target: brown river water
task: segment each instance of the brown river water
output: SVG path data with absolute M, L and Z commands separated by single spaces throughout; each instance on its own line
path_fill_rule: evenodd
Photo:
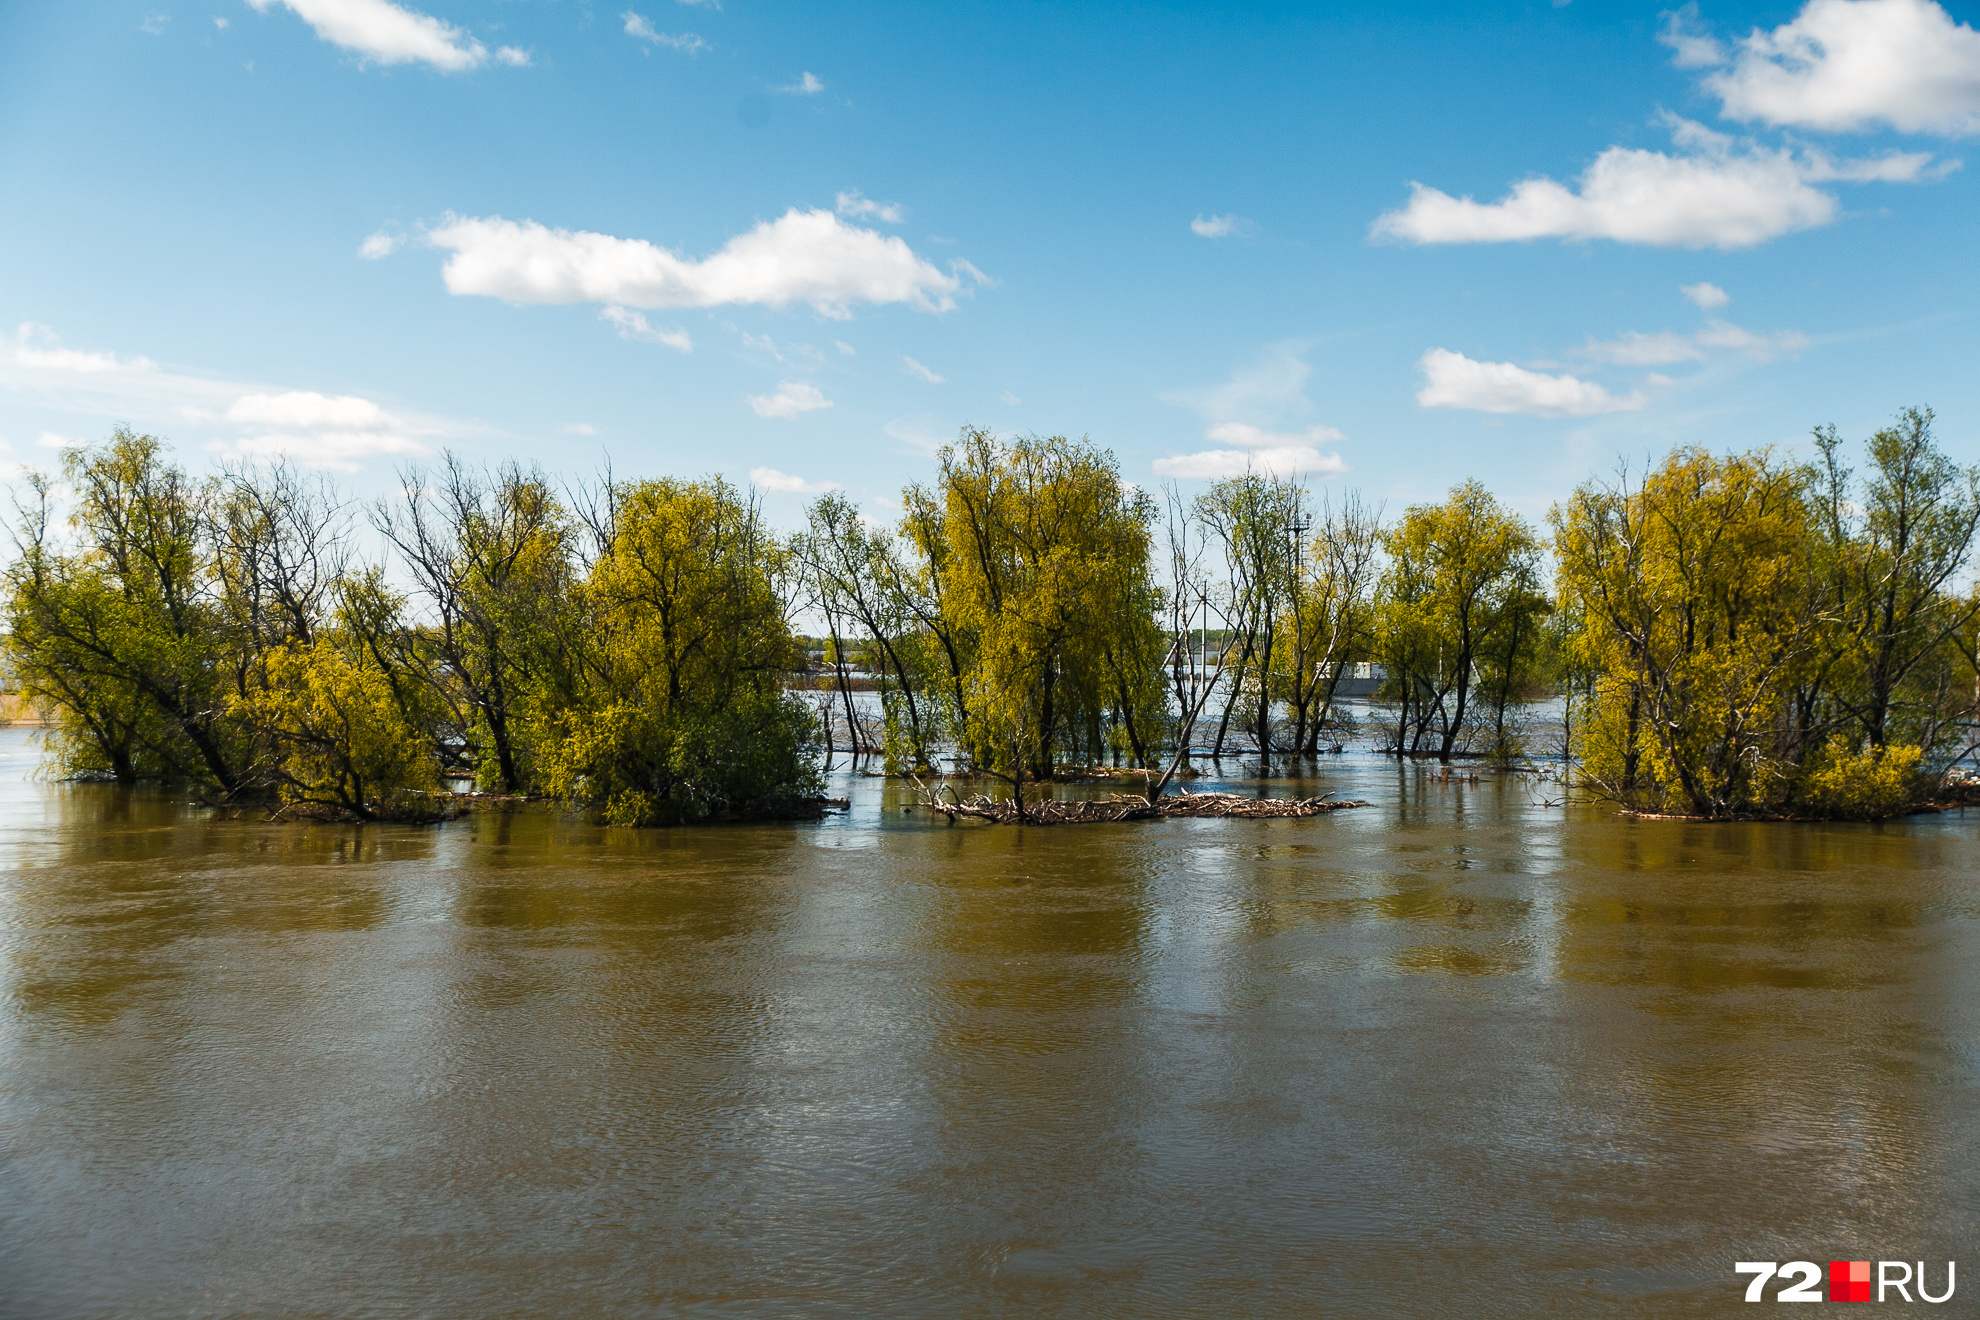
M 1743 1314 L 1736 1260 L 1925 1259 L 1936 1291 L 1947 1259 L 1980 1273 L 1980 812 L 1872 826 L 1691 825 L 1546 806 L 1520 781 L 1447 785 L 1373 757 L 1340 757 L 1275 794 L 1335 789 L 1374 805 L 1314 819 L 1019 829 L 925 819 L 879 779 L 838 780 L 853 809 L 826 822 L 642 832 L 588 827 L 547 812 L 484 815 L 430 829 L 219 822 L 162 794 L 37 782 L 26 730 L 0 730 L 0 1317 L 1539 1316 Z M 1963 1271 L 1947 1314 L 1979 1312 L 1980 1276 Z

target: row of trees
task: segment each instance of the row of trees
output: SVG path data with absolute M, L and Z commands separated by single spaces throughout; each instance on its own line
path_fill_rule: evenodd
M 1123 481 L 1111 456 L 1082 442 L 963 431 L 928 484 L 907 487 L 896 527 L 877 526 L 840 494 L 821 496 L 794 537 L 772 535 L 755 503 L 721 481 L 615 481 L 562 492 L 528 470 L 408 472 L 398 498 L 353 511 L 327 485 L 283 469 L 233 469 L 199 483 L 168 461 L 156 441 L 127 433 L 67 459 L 68 530 L 55 526 L 55 484 L 38 482 L 7 577 L 9 643 L 23 684 L 62 713 L 59 753 L 66 772 L 196 784 L 219 796 L 315 803 L 362 815 L 414 811 L 446 778 L 470 775 L 491 791 L 557 796 L 618 822 L 639 824 L 792 811 L 819 791 L 816 719 L 789 691 L 798 619 L 822 622 L 848 725 L 857 725 L 849 660 L 879 686 L 888 762 L 920 774 L 946 758 L 1004 779 L 1017 797 L 1067 764 L 1129 763 L 1156 797 L 1193 755 L 1311 756 L 1352 730 L 1339 693 L 1357 663 L 1386 673 L 1377 742 L 1398 755 L 1516 757 L 1523 749 L 1522 702 L 1545 689 L 1565 693 L 1569 738 L 1590 789 L 1632 807 L 1718 817 L 1771 810 L 1881 815 L 1972 750 L 1979 599 L 1959 577 L 1980 522 L 1980 478 L 1936 450 L 1929 412 L 1911 410 L 1869 442 L 1866 478 L 1851 473 L 1834 430 L 1817 432 L 1817 462 L 1679 449 L 1646 475 L 1586 484 L 1551 514 L 1552 562 L 1540 533 L 1473 481 L 1388 523 L 1356 497 L 1317 499 L 1300 484 L 1258 472 L 1159 499 Z M 366 527 L 390 555 L 369 563 L 354 550 Z
M 438 474 L 408 473 L 401 498 L 363 511 L 394 557 L 370 564 L 355 553 L 356 514 L 325 484 L 284 469 L 235 469 L 198 483 L 166 459 L 157 441 L 120 430 L 106 446 L 68 456 L 69 534 L 57 534 L 52 481 L 36 478 L 7 577 L 9 643 L 23 688 L 59 712 L 57 755 L 66 774 L 191 785 L 224 800 L 276 800 L 363 816 L 424 814 L 446 778 L 471 776 L 491 792 L 555 795 L 626 825 L 790 812 L 821 791 L 812 719 L 783 685 L 795 649 L 786 611 L 789 552 L 762 524 L 758 508 L 721 481 L 612 481 L 564 499 L 541 476 L 512 467 L 484 477 L 451 460 Z

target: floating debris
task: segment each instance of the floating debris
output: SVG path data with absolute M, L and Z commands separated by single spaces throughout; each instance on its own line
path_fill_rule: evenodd
M 1074 800 L 1042 799 L 1026 802 L 1021 815 L 1015 801 L 978 796 L 942 802 L 931 795 L 916 805 L 954 818 L 969 817 L 1004 824 L 1026 823 L 1042 825 L 1100 823 L 1175 817 L 1233 817 L 1251 819 L 1302 818 L 1370 805 L 1364 800 L 1333 801 L 1331 793 L 1308 799 L 1259 798 L 1233 793 L 1191 793 L 1187 791 L 1152 802 L 1141 796 L 1114 795 L 1108 798 Z

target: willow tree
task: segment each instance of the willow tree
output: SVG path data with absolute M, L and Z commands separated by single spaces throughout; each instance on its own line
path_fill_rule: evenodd
M 509 793 L 535 792 L 543 785 L 543 744 L 551 735 L 551 714 L 573 701 L 580 619 L 574 612 L 577 521 L 541 473 L 510 464 L 491 474 L 478 473 L 450 453 L 437 474 L 415 468 L 403 474 L 401 499 L 373 506 L 373 523 L 396 548 L 423 605 L 437 662 L 432 696 L 447 706 L 453 752 L 485 787 Z
M 1272 661 L 1277 644 L 1275 638 L 1296 579 L 1299 544 L 1308 529 L 1305 489 L 1291 479 L 1253 471 L 1218 481 L 1195 502 L 1195 515 L 1221 549 L 1226 573 L 1226 615 L 1240 624 L 1227 634 L 1219 671 L 1227 686 L 1212 755 L 1221 755 L 1234 712 L 1242 705 L 1262 759 L 1271 755 Z
M 821 791 L 814 718 L 782 685 L 796 646 L 777 581 L 785 551 L 762 525 L 760 510 L 717 476 L 699 483 L 665 479 L 608 485 L 593 524 L 599 550 L 580 588 L 585 621 L 582 680 L 555 719 L 556 735 L 544 754 L 553 791 L 617 824 L 637 825 L 780 814 Z
M 940 452 L 936 490 L 911 499 L 907 526 L 929 575 L 942 650 L 954 666 L 962 744 L 978 768 L 1009 781 L 1022 812 L 1024 783 L 1052 776 L 1056 751 L 1112 701 L 1145 713 L 1150 693 L 1161 693 L 1162 638 L 1155 629 L 1129 626 L 1160 602 L 1148 562 L 1154 501 L 1121 480 L 1111 454 L 1061 437 L 1002 440 L 973 427 Z
M 58 711 L 63 767 L 68 773 L 189 783 L 229 798 L 261 791 L 255 730 L 233 708 L 250 648 L 218 574 L 212 538 L 218 486 L 194 481 L 164 457 L 160 441 L 119 428 L 106 445 L 68 453 L 63 472 L 75 495 L 67 536 L 55 525 L 52 480 L 31 478 L 34 497 L 18 532 L 19 555 L 7 571 L 8 631 L 22 690 Z
M 901 562 L 895 539 L 883 529 L 868 527 L 850 500 L 838 492 L 828 492 L 807 508 L 807 530 L 792 544 L 816 603 L 825 620 L 835 653 L 843 647 L 842 629 L 858 629 L 873 651 L 882 674 L 891 680 L 881 689 L 891 759 L 921 770 L 929 765 L 929 741 L 923 718 L 926 654 L 917 634 L 918 617 L 908 571 Z M 851 694 L 840 665 L 840 684 L 849 728 L 854 728 Z
M 1290 565 L 1273 667 L 1277 690 L 1293 719 L 1292 747 L 1301 754 L 1314 755 L 1322 729 L 1332 720 L 1337 690 L 1353 659 L 1367 654 L 1372 643 L 1375 617 L 1374 594 L 1382 536 L 1379 511 L 1369 509 L 1352 493 L 1337 506 L 1323 502 L 1311 533 Z
M 1822 621 L 1810 518 L 1801 474 L 1764 451 L 1727 457 L 1685 447 L 1635 485 L 1585 485 L 1554 511 L 1559 591 L 1581 623 L 1580 646 L 1596 676 L 1592 708 L 1584 713 L 1584 772 L 1592 786 L 1628 805 L 1718 818 L 1777 804 L 1790 795 L 1804 749 L 1793 726 L 1789 697 L 1816 653 Z
M 1966 564 L 1980 523 L 1980 468 L 1957 466 L 1933 441 L 1931 409 L 1909 408 L 1868 440 L 1869 478 L 1860 484 L 1842 458 L 1842 441 L 1833 425 L 1815 430 L 1820 459 L 1809 471 L 1824 608 L 1835 625 L 1826 631 L 1821 681 L 1804 685 L 1802 712 L 1807 727 L 1822 723 L 1820 707 L 1829 705 L 1852 748 L 1916 744 L 1930 761 L 1941 744 L 1958 735 L 1958 722 L 1972 707 L 1972 694 L 1957 676 L 1958 637 L 1980 611 L 1980 597 L 1960 591 L 1956 576 Z
M 1389 668 L 1389 681 L 1403 702 L 1395 751 L 1422 751 L 1426 736 L 1435 736 L 1438 759 L 1448 763 L 1466 731 L 1479 666 L 1495 633 L 1502 633 L 1545 608 L 1536 588 L 1541 542 L 1527 523 L 1503 506 L 1475 479 L 1454 486 L 1444 504 L 1413 506 L 1383 539 L 1389 562 L 1382 584 L 1383 630 L 1381 653 Z
M 264 653 L 261 663 L 266 680 L 241 699 L 238 708 L 272 745 L 271 777 L 284 804 L 322 807 L 362 819 L 429 815 L 429 794 L 441 787 L 441 759 L 433 734 L 444 716 L 412 630 L 400 618 L 404 600 L 385 586 L 381 573 L 376 570 L 336 582 L 337 607 L 329 618 L 314 617 L 308 636 L 287 639 Z

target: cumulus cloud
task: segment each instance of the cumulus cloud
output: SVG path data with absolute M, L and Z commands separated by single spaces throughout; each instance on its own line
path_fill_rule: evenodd
M 467 32 L 428 15 L 381 0 L 247 0 L 256 11 L 265 12 L 278 2 L 311 26 L 319 38 L 381 64 L 424 63 L 447 73 L 476 68 L 490 59 L 488 50 Z M 496 55 L 506 63 L 528 63 L 527 54 L 509 46 Z
M 762 490 L 779 493 L 808 494 L 820 494 L 841 488 L 840 483 L 832 481 L 821 481 L 815 482 L 765 466 L 751 468 L 749 475 L 751 482 Z
M 349 395 L 331 396 L 305 390 L 242 395 L 226 411 L 223 418 L 248 429 L 232 442 L 207 446 L 228 455 L 261 461 L 287 459 L 309 467 L 355 472 L 364 458 L 413 456 L 428 452 L 416 428 L 362 397 Z
M 368 260 L 378 260 L 391 255 L 401 247 L 404 240 L 402 236 L 386 232 L 382 230 L 369 235 L 360 246 L 359 255 Z
M 835 200 L 837 212 L 841 215 L 857 218 L 869 218 L 892 224 L 900 224 L 904 217 L 903 210 L 898 203 L 878 201 L 864 197 L 858 189 L 839 191 Z
M 1408 206 L 1379 216 L 1370 236 L 1423 244 L 1521 241 L 1538 238 L 1601 239 L 1658 246 L 1733 249 L 1753 246 L 1785 234 L 1831 223 L 1840 212 L 1835 197 L 1811 184 L 1830 181 L 1918 182 L 1934 176 L 1927 153 L 1907 153 L 1863 161 L 1834 161 L 1821 154 L 1745 144 L 1675 116 L 1664 117 L 1679 151 L 1672 153 L 1617 146 L 1604 150 L 1580 177 L 1578 190 L 1543 176 L 1520 181 L 1500 202 L 1482 203 L 1413 182 Z
M 1190 222 L 1190 229 L 1197 235 L 1208 238 L 1220 238 L 1251 233 L 1255 227 L 1252 222 L 1232 214 L 1205 216 L 1200 214 Z
M 1730 296 L 1721 288 L 1709 282 L 1700 282 L 1695 284 L 1680 286 L 1680 292 L 1689 301 L 1702 310 L 1710 310 L 1725 306 L 1730 300 Z
M 1346 471 L 1346 463 L 1336 454 L 1323 454 L 1311 447 L 1299 446 L 1284 448 L 1211 450 L 1156 459 L 1151 466 L 1157 475 L 1182 479 L 1215 480 L 1257 472 L 1284 477 L 1307 475 L 1335 475 Z
M 791 84 L 780 86 L 774 90 L 784 93 L 802 95 L 814 95 L 825 90 L 825 84 L 812 73 L 805 71 L 799 80 Z
M 695 33 L 669 34 L 656 29 L 648 19 L 634 11 L 628 10 L 622 13 L 625 34 L 651 45 L 665 45 L 693 56 L 710 48 L 708 43 Z
M 764 418 L 790 420 L 808 412 L 832 407 L 833 403 L 815 386 L 807 382 L 787 380 L 780 382 L 774 394 L 749 396 L 747 402 L 757 415 Z
M 1246 423 L 1222 422 L 1207 427 L 1204 438 L 1226 447 L 1154 460 L 1153 469 L 1158 475 L 1188 479 L 1218 479 L 1256 470 L 1282 476 L 1339 474 L 1347 467 L 1337 453 L 1322 454 L 1317 446 L 1342 441 L 1346 437 L 1336 428 L 1316 425 L 1297 432 L 1276 431 Z
M 826 316 L 844 319 L 853 303 L 905 303 L 929 312 L 951 309 L 962 280 L 917 256 L 902 239 L 844 223 L 830 211 L 792 209 L 777 220 L 762 222 L 703 260 L 689 259 L 649 242 L 590 232 L 552 229 L 532 221 L 451 216 L 426 236 L 431 245 L 452 252 L 442 272 L 447 289 L 455 295 L 496 297 L 516 304 L 594 302 L 644 308 L 707 307 L 728 304 L 759 304 L 777 307 L 802 301 Z
M 1418 365 L 1426 381 L 1415 397 L 1420 406 L 1557 418 L 1578 417 L 1644 408 L 1649 400 L 1639 392 L 1617 397 L 1599 384 L 1567 375 L 1548 375 L 1503 362 L 1482 362 L 1438 347 L 1424 354 Z
M 1830 131 L 1864 131 L 1888 126 L 1905 132 L 1957 135 L 1980 133 L 1980 31 L 1956 21 L 1934 0 L 1809 0 L 1794 19 L 1769 31 L 1756 30 L 1736 43 L 1732 54 L 1712 38 L 1689 35 L 1684 22 L 1696 14 L 1675 16 L 1665 39 L 1678 53 L 1679 67 L 1722 67 L 1704 79 L 1705 88 L 1720 98 L 1727 118 Z
M 692 352 L 693 344 L 688 332 L 681 328 L 663 329 L 652 327 L 641 313 L 614 305 L 609 305 L 600 310 L 600 319 L 613 325 L 622 339 L 657 343 L 683 353 Z
M 903 355 L 902 359 L 904 370 L 913 375 L 931 384 L 945 384 L 946 378 L 911 357 Z

